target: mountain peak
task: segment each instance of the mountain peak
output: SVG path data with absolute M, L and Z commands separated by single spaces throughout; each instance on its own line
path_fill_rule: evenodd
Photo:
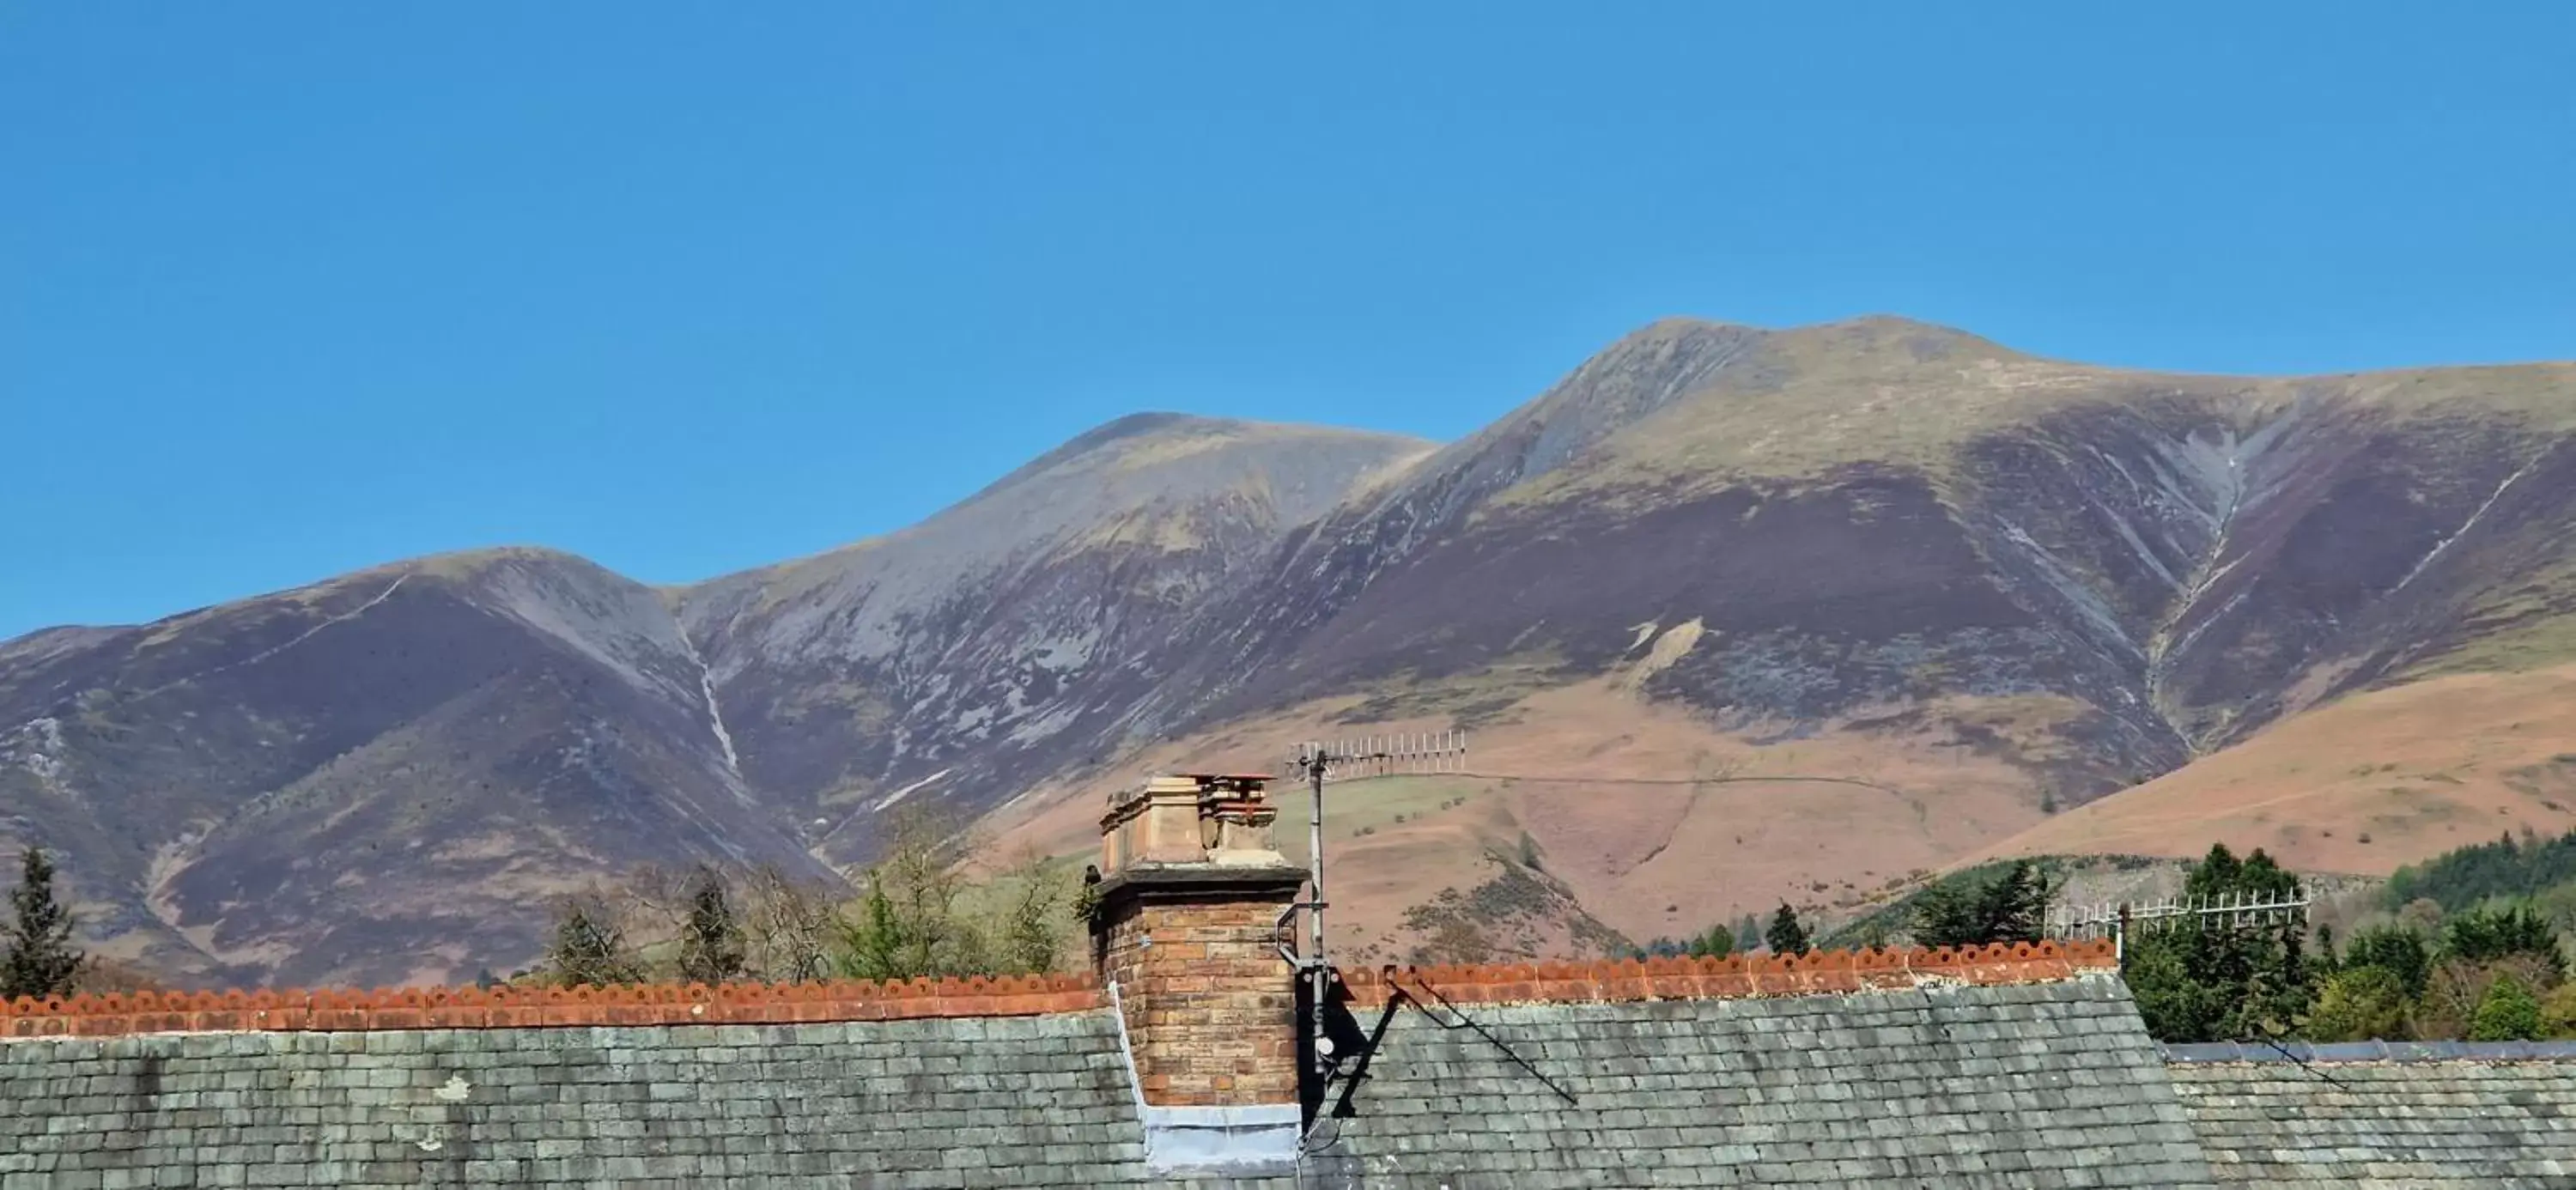
M 550 547 L 530 545 L 504 545 L 450 551 L 422 556 L 376 569 L 406 568 L 426 573 L 453 576 L 471 575 L 505 563 L 528 562 L 551 564 L 570 563 L 587 566 L 592 564 L 577 555 Z
M 1045 464 L 1091 451 L 1120 441 L 1153 436 L 1164 433 L 1223 429 L 1239 424 L 1229 420 L 1171 411 L 1143 411 L 1118 417 L 1075 436 L 1033 461 L 1032 465 Z
M 1841 319 L 1779 327 L 1689 316 L 1664 316 L 1646 324 L 1616 340 L 1603 354 L 1710 338 L 1733 341 L 1762 340 L 1796 349 L 1866 351 L 1901 345 L 1917 358 L 1935 358 L 1956 354 L 2019 355 L 1987 339 L 1954 327 L 1896 314 L 1870 313 Z

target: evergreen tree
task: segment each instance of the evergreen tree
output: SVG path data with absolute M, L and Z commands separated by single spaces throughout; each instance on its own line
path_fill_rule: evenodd
M 1960 881 L 1944 880 L 1927 889 L 1915 900 L 1910 931 L 1916 945 L 1929 948 L 1958 947 L 1982 942 L 1982 928 L 1977 921 L 1973 897 Z
M 1962 877 L 1936 884 L 1917 900 L 1911 932 L 1917 944 L 1929 947 L 1963 947 L 1998 943 L 2037 942 L 2045 937 L 2046 911 L 2051 891 L 2045 878 L 2029 860 L 2018 860 L 1988 880 Z
M 2508 974 L 2495 979 L 2478 1005 L 2469 1036 L 2472 1041 L 2537 1040 L 2542 1034 L 2542 1013 L 2540 1001 L 2522 981 Z
M 2283 1033 L 2296 1026 L 2315 999 L 2317 974 L 2306 958 L 2302 934 L 2295 921 L 2244 925 L 2221 917 L 2184 917 L 2166 926 L 2132 932 L 2125 975 L 2151 1034 L 2166 1042 L 2240 1040 L 2261 1032 Z M 2186 898 L 2280 898 L 2297 892 L 2297 880 L 2259 850 L 2241 861 L 2223 845 L 2215 845 L 2185 880 Z
M 2044 876 L 2030 860 L 2019 860 L 1987 886 L 1980 901 L 1986 943 L 2036 943 L 2045 939 L 2048 904 L 2053 891 Z
M 746 969 L 746 947 L 742 930 L 720 876 L 711 868 L 701 867 L 691 895 L 690 911 L 682 933 L 678 962 L 682 979 L 712 985 L 741 978 Z
M 1758 919 L 1753 913 L 1746 913 L 1737 920 L 1734 937 L 1734 950 L 1740 952 L 1750 952 L 1760 948 L 1764 942 L 1763 933 Z
M 2546 920 L 2526 905 L 2515 905 L 2499 909 L 2479 908 L 2457 915 L 2448 922 L 2444 935 L 2445 957 L 2477 963 L 2491 962 L 2518 955 L 2528 955 L 2543 961 L 2555 974 L 2564 968 L 2555 933 Z
M 2407 1000 L 2419 999 L 2425 994 L 2432 969 L 2432 956 L 2423 936 L 2401 925 L 2386 925 L 2361 930 L 2354 935 L 2340 959 L 2341 969 L 2348 970 L 2374 968 L 2387 972 L 2397 980 Z
M 1684 944 L 1667 936 L 1659 936 L 1640 947 L 1632 948 L 1628 957 L 1639 960 L 1678 957 L 1686 953 Z
M 0 999 L 70 994 L 86 956 L 70 945 L 74 922 L 69 910 L 57 900 L 54 887 L 55 868 L 40 847 L 30 844 L 23 853 L 21 882 L 11 895 L 13 914 L 5 932 L 0 932 Z
M 1695 958 L 1727 958 L 1735 951 L 1734 929 L 1730 926 L 1721 924 L 1712 927 L 1691 939 L 1685 946 L 1679 948 L 1679 952 Z
M 998 938 L 997 968 L 1005 973 L 1043 973 L 1055 970 L 1063 948 L 1061 909 L 1067 895 L 1066 882 L 1050 874 L 1042 855 L 1033 850 L 1025 851 L 1008 874 L 1009 896 L 1003 904 L 995 933 Z
M 837 963 L 843 975 L 854 978 L 883 981 L 923 974 L 910 969 L 904 958 L 912 942 L 881 875 L 870 873 L 868 894 L 863 898 L 856 919 L 845 924 Z
M 1773 953 L 1779 955 L 1804 955 L 1811 949 L 1807 932 L 1789 905 L 1784 903 L 1779 906 L 1765 935 L 1766 943 Z

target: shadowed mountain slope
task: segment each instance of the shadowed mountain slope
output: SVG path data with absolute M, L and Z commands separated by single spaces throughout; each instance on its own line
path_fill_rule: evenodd
M 462 977 L 527 961 L 545 927 L 546 897 L 641 862 L 775 863 L 818 876 L 867 845 L 865 809 L 935 765 L 988 790 L 1020 752 L 1055 765 L 1066 725 L 1117 717 L 1117 698 L 1155 680 L 1141 642 L 1168 630 L 1245 559 L 1263 557 L 1286 521 L 1332 505 L 1353 482 L 1426 447 L 1392 436 L 1141 416 L 1084 436 L 934 519 L 894 537 L 675 594 L 655 591 L 564 554 L 516 549 L 423 559 L 128 629 L 56 629 L 0 646 L 0 833 L 61 849 L 94 934 L 159 970 L 196 978 L 380 981 Z
M 820 853 L 845 860 L 866 854 L 871 816 L 910 796 L 936 797 L 979 810 L 1006 789 L 1101 755 L 1188 654 L 1170 647 L 1208 607 L 1260 573 L 1284 533 L 1332 508 L 1352 491 L 1430 449 L 1428 444 L 1385 435 L 1146 414 L 1112 423 L 1036 460 L 954 507 L 904 532 L 825 555 L 710 582 L 681 596 L 681 617 L 708 659 L 716 696 L 729 709 L 747 775 L 807 823 Z
M 1659 928 L 1679 907 L 1831 902 L 1826 876 L 1876 883 L 1999 845 L 2034 826 L 2139 850 L 2140 828 L 2183 837 L 2296 773 L 2232 760 L 2237 746 L 2370 749 L 2287 732 L 2423 682 L 2542 672 L 2576 659 L 2576 366 L 2553 364 L 2281 379 L 2156 375 L 2042 360 L 1938 326 L 1877 318 L 1781 331 L 1673 319 L 1629 335 L 1487 429 L 1446 447 L 1350 431 L 1141 414 L 1087 433 L 913 528 L 818 556 L 658 593 L 566 556 L 513 550 L 413 562 L 131 629 L 51 629 L 0 647 L 0 832 L 60 846 L 103 927 L 166 968 L 295 978 L 396 978 L 520 962 L 534 945 L 541 893 L 630 860 L 718 857 L 820 866 L 865 860 L 883 812 L 935 802 L 1056 848 L 1078 848 L 1101 786 L 1199 757 L 1265 766 L 1297 735 L 1490 726 L 1494 780 L 1391 793 L 1360 849 L 1383 858 L 1352 909 L 1387 947 L 1474 932 L 1457 907 L 1511 902 L 1511 936 L 1544 948 Z M 2317 854 L 2393 867 L 2453 841 L 2384 824 L 2371 851 Z M 2449 729 L 2468 738 L 2515 729 L 2473 714 Z M 2180 811 L 2114 813 L 2139 796 Z
M 2559 365 L 2282 381 L 2139 375 L 2031 360 L 1966 336 L 1897 319 L 1774 333 L 1678 322 L 1653 326 L 1598 357 L 1531 406 L 1298 535 L 1272 574 L 1207 623 L 1206 663 L 1178 691 L 1225 690 L 1213 717 L 1389 682 L 1417 688 L 1517 664 L 1546 684 L 1595 676 L 1660 650 L 1646 692 L 1700 707 L 1729 725 L 1775 724 L 1782 739 L 1846 717 L 1900 724 L 1942 695 L 2063 697 L 2084 709 L 2062 723 L 2047 782 L 2062 800 L 2083 800 L 2172 768 L 2320 699 L 2442 669 L 2527 665 L 2568 654 L 2570 528 L 2576 528 L 2576 368 Z M 1491 704 L 1492 683 L 1450 683 Z M 1182 707 L 1170 722 L 1206 721 L 1211 711 Z
M 633 862 L 704 857 L 811 867 L 799 845 L 764 822 L 722 747 L 688 646 L 652 591 L 564 554 L 510 550 L 427 559 L 120 631 L 95 633 L 0 670 L 0 792 L 17 833 L 62 849 L 96 925 L 126 936 L 121 947 L 166 970 L 378 981 L 474 970 L 481 938 L 531 939 L 543 924 L 541 896 Z

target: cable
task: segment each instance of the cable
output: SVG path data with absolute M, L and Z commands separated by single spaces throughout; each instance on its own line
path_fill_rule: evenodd
M 2348 1085 L 2314 1066 L 2306 1059 L 2291 1051 L 2275 1038 L 2267 1035 L 2238 1040 L 2240 1046 L 2244 1040 L 2259 1040 L 2308 1073 L 2340 1089 L 2351 1090 Z
M 1655 778 L 1504 774 L 1452 770 L 1415 773 L 1374 774 L 1335 780 L 1330 784 L 1344 786 L 1370 781 L 1404 778 L 1443 777 L 1550 784 L 1630 785 L 1675 787 L 1749 783 L 1814 783 L 1843 785 L 1870 789 L 1898 796 L 1909 796 L 1905 790 L 1860 779 L 1809 775 L 1737 775 L 1694 778 Z
M 1519 1055 L 1506 1043 L 1486 1029 L 1445 997 L 1437 988 L 1417 976 L 1415 981 L 1439 1003 L 1441 1008 L 1458 1018 L 1456 1024 L 1445 1021 L 1417 999 L 1414 1006 L 1426 1017 L 1443 1030 L 1470 1029 L 1566 1102 L 1567 1106 L 1579 1106 L 1579 1101 L 1575 1095 L 1558 1084 Z

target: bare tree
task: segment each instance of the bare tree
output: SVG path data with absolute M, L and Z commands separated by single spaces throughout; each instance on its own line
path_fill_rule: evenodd
M 628 939 L 619 906 L 607 894 L 594 890 L 567 898 L 559 905 L 554 936 L 545 959 L 551 981 L 566 986 L 605 986 L 641 982 L 647 976 L 644 962 Z
M 831 945 L 844 929 L 837 889 L 820 881 L 797 879 L 773 864 L 763 864 L 743 874 L 742 919 L 749 968 L 761 978 L 781 982 L 806 982 L 822 980 L 832 974 Z

